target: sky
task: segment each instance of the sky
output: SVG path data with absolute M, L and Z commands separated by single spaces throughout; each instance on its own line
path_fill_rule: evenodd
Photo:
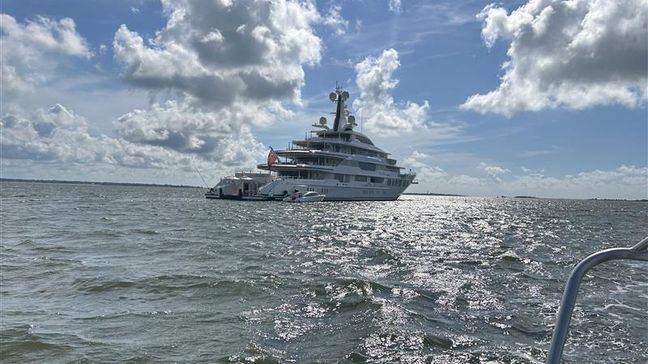
M 201 174 L 210 186 L 233 171 L 250 170 L 264 161 L 270 147 L 281 149 L 292 139 L 302 138 L 313 122 L 335 110 L 327 95 L 339 84 L 351 93 L 350 107 L 364 132 L 405 167 L 416 172 L 419 183 L 407 191 L 493 196 L 527 195 L 562 198 L 648 198 L 648 2 L 641 0 L 506 1 L 491 4 L 483 1 L 347 0 L 336 1 L 256 0 L 6 0 L 0 3 L 1 117 L 1 177 L 202 185 Z

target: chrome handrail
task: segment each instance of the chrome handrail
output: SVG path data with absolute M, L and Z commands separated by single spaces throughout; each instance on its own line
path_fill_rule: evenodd
M 600 251 L 589 256 L 578 263 L 571 273 L 566 283 L 555 325 L 547 359 L 547 364 L 556 364 L 560 363 L 565 342 L 567 338 L 569 326 L 579 287 L 583 277 L 591 268 L 601 263 L 612 260 L 624 259 L 648 261 L 648 237 L 647 237 L 631 248 L 613 248 Z

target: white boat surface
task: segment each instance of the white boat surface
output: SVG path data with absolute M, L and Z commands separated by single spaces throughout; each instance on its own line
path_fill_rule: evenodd
M 214 187 L 209 189 L 205 194 L 206 199 L 228 199 L 251 200 L 264 200 L 268 198 L 257 193 L 260 187 L 269 183 L 273 180 L 273 176 L 267 172 L 263 173 L 253 172 L 238 172 L 233 176 L 229 176 L 222 178 Z
M 313 191 L 308 191 L 304 193 L 296 191 L 290 196 L 286 197 L 281 201 L 288 202 L 298 203 L 315 202 L 320 202 L 324 200 L 326 196 Z

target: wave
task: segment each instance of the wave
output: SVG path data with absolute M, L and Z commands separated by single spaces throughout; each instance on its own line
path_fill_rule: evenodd
M 0 358 L 8 361 L 19 362 L 32 361 L 34 357 L 46 358 L 47 357 L 51 358 L 71 352 L 76 347 L 75 343 L 81 343 L 86 341 L 75 335 L 59 333 L 34 333 L 32 327 L 28 325 L 20 325 L 1 330 L 0 333 Z
M 184 291 L 207 289 L 212 289 L 212 292 L 221 295 L 230 295 L 253 294 L 262 283 L 257 284 L 253 281 L 241 279 L 220 279 L 215 277 L 194 275 L 161 275 L 137 280 L 121 279 L 110 279 L 98 277 L 86 278 L 77 278 L 72 283 L 72 287 L 76 290 L 83 293 L 99 293 L 117 291 L 140 290 L 152 294 L 169 294 Z

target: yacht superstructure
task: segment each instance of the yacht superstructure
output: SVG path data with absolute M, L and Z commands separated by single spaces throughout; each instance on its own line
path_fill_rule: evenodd
M 327 125 L 327 120 L 324 116 L 314 126 L 319 130 L 313 131 L 303 139 L 292 141 L 287 149 L 272 151 L 267 163 L 258 165 L 258 169 L 276 172 L 274 180 L 259 188 L 258 193 L 268 198 L 280 198 L 296 191 L 313 191 L 326 196 L 324 200 L 395 200 L 410 184 L 415 183 L 415 172 L 401 173 L 404 168 L 397 165 L 397 161 L 389 156 L 386 152 L 374 145 L 370 138 L 354 129 L 357 125 L 354 117 L 347 108 L 346 104 L 350 93 L 339 88 L 329 94 L 329 99 L 337 105 L 332 128 Z

